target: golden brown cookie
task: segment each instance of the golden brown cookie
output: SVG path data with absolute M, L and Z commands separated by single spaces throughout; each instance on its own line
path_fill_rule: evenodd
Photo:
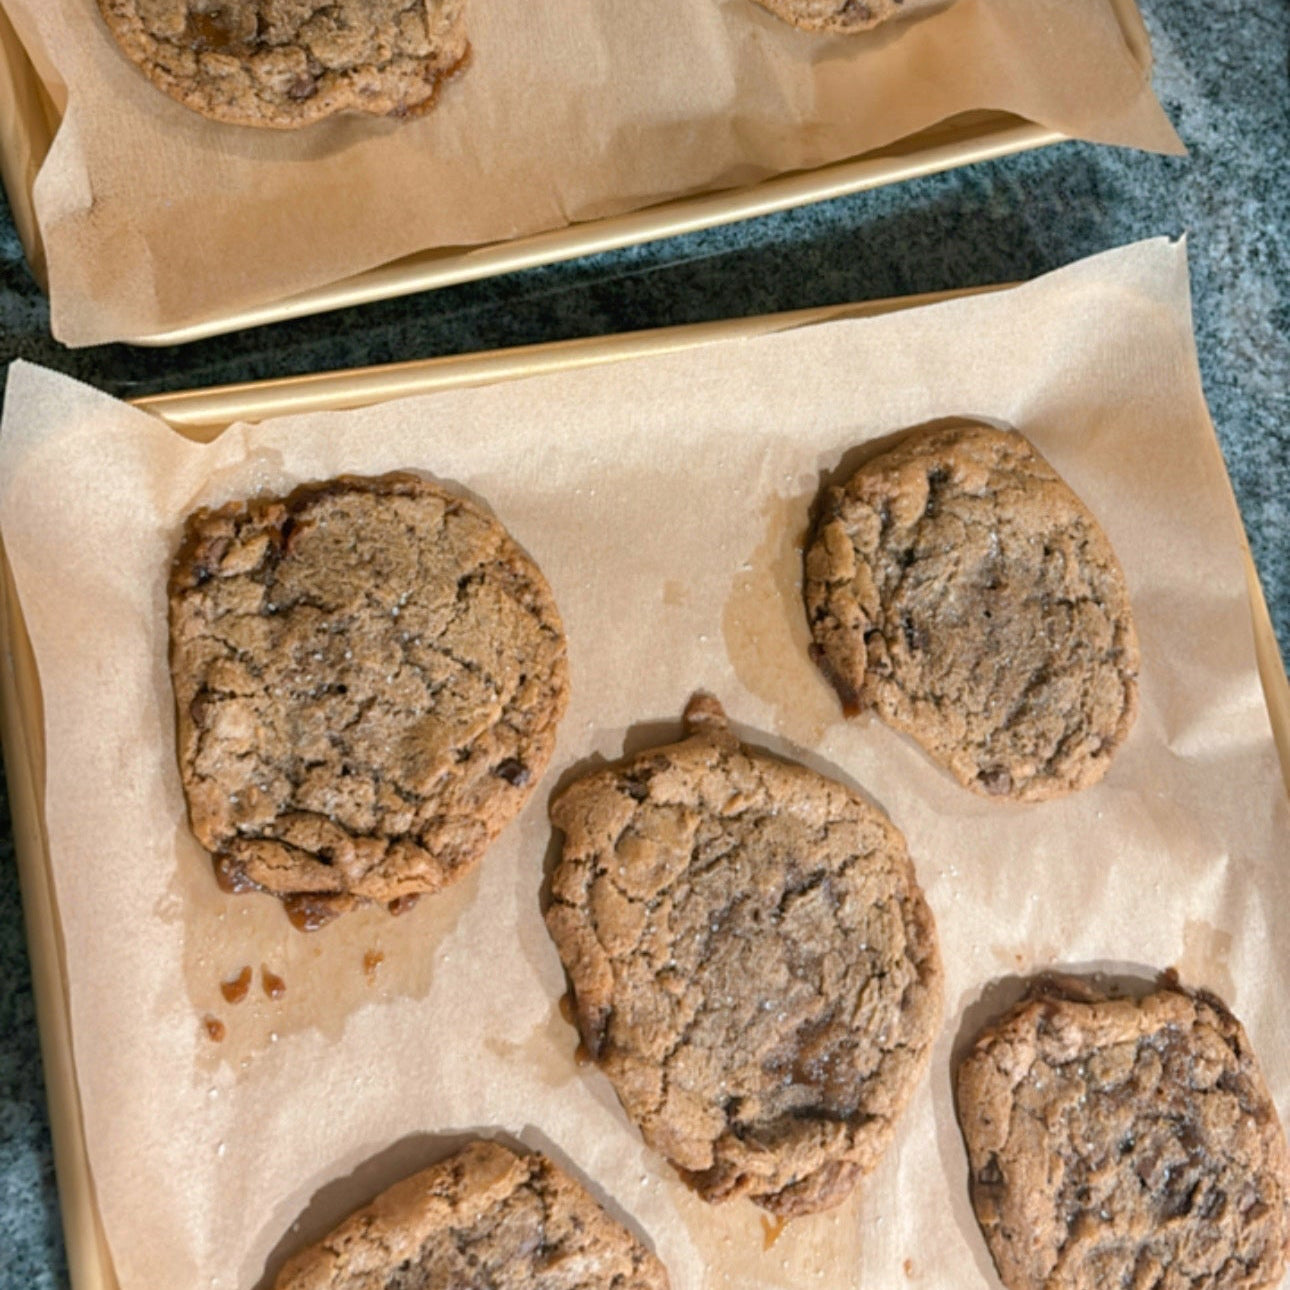
M 669 1281 L 660 1261 L 623 1227 L 608 1216 L 583 1188 L 540 1154 L 518 1155 L 493 1142 L 478 1141 L 437 1165 L 399 1183 L 350 1218 L 317 1245 L 293 1257 L 275 1281 L 275 1290 L 542 1290 L 666 1290 Z
M 756 0 L 765 8 L 783 20 L 804 30 L 845 34 L 867 30 L 896 17 L 912 14 L 940 6 L 944 0 Z
M 227 123 L 280 128 L 299 127 L 347 109 L 378 115 L 403 116 L 428 110 L 442 81 L 462 65 L 468 53 L 462 0 L 99 0 L 99 7 L 119 46 L 153 84 L 192 110 Z
M 285 498 L 259 497 L 191 515 L 170 578 L 171 667 L 176 701 L 179 764 L 194 833 L 214 855 L 223 886 L 236 890 L 258 887 L 281 896 L 298 926 L 312 927 L 359 901 L 395 902 L 439 889 L 465 872 L 528 799 L 548 762 L 567 699 L 566 649 L 560 619 L 545 579 L 498 522 L 473 503 L 409 474 L 306 485 Z
M 985 794 L 1032 802 L 1085 788 L 1101 778 L 1133 725 L 1137 710 L 1138 643 L 1124 577 L 1110 544 L 1086 507 L 1020 433 L 970 424 L 919 431 L 860 468 L 844 486 L 827 490 L 806 555 L 804 594 L 816 657 L 850 710 L 873 708 L 885 721 L 910 735 L 966 786 Z
M 687 740 L 647 752 L 570 784 L 551 805 L 552 821 L 565 835 L 546 920 L 571 980 L 576 1021 L 585 1047 L 614 1085 L 628 1115 L 698 1193 L 711 1202 L 745 1195 L 773 1213 L 788 1216 L 824 1209 L 843 1200 L 881 1157 L 924 1070 L 940 1018 L 942 974 L 934 927 L 900 834 L 883 813 L 834 780 L 739 743 L 715 700 L 699 696 L 686 709 Z
M 1078 979 L 1050 978 L 1039 981 L 1029 998 L 984 1029 L 958 1070 L 958 1114 L 969 1153 L 972 1205 L 1007 1290 L 1086 1290 L 1093 1287 L 1151 1287 L 1160 1290 L 1255 1290 L 1280 1283 L 1290 1241 L 1290 1180 L 1285 1137 L 1243 1028 L 1214 995 L 1180 989 L 1174 982 L 1140 1000 L 1111 998 Z

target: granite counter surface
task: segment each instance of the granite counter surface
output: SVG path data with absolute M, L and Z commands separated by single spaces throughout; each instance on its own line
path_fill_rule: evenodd
M 1290 5 L 1284 0 L 1140 0 L 1156 47 L 1156 89 L 1191 153 L 1179 160 L 1074 143 L 757 220 L 598 257 L 172 349 L 147 350 L 115 345 L 70 352 L 49 338 L 47 305 L 26 269 L 8 209 L 0 197 L 0 368 L 21 355 L 122 396 L 668 325 L 1029 278 L 1103 249 L 1159 234 L 1188 236 L 1198 344 L 1205 389 L 1283 653 L 1290 652 L 1290 50 Z M 32 995 L 9 820 L 0 809 L 0 1290 L 53 1290 L 67 1285 Z

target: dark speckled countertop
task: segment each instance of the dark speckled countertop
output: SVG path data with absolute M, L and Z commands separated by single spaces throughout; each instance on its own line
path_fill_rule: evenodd
M 1290 650 L 1290 9 L 1285 0 L 1140 0 L 1157 50 L 1157 91 L 1191 153 L 1178 160 L 1074 143 L 729 227 L 567 264 L 167 350 L 146 350 L 114 345 L 70 352 L 49 338 L 47 305 L 26 269 L 6 204 L 0 199 L 0 367 L 19 356 L 62 370 L 114 394 L 128 395 L 515 345 L 1028 278 L 1100 250 L 1159 234 L 1188 235 L 1200 360 L 1205 388 L 1283 652 Z M 0 1290 L 49 1290 L 67 1285 L 31 986 L 6 806 L 0 831 Z

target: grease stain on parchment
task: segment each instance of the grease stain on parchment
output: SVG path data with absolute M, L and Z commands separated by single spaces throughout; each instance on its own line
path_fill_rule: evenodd
M 751 1285 L 790 1287 L 827 1284 L 837 1278 L 838 1270 L 858 1267 L 863 1253 L 864 1227 L 860 1217 L 862 1200 L 859 1191 L 834 1209 L 781 1222 L 767 1219 L 763 1211 L 745 1198 L 715 1207 L 688 1192 L 678 1196 L 677 1208 L 703 1272 L 703 1290 L 744 1290 Z
M 1046 971 L 1059 970 L 1062 962 L 1062 950 L 1055 944 L 1050 942 L 1042 945 L 1028 943 L 1012 945 L 997 943 L 989 948 L 997 964 L 1007 971 L 1026 976 Z
M 559 1088 L 580 1075 L 576 1053 L 578 1049 L 577 1034 L 563 1015 L 559 1004 L 554 1004 L 544 1019 L 520 1042 L 496 1036 L 485 1037 L 484 1045 L 493 1055 L 504 1061 L 512 1061 L 524 1067 L 527 1072 L 536 1076 L 548 1087 Z
M 773 496 L 763 504 L 764 537 L 734 578 L 722 615 L 722 628 L 728 656 L 738 678 L 751 692 L 773 707 L 777 731 L 800 745 L 814 746 L 839 716 L 836 697 L 810 658 L 811 638 L 802 598 L 803 556 L 816 489 L 791 497 Z
M 183 985 L 192 1009 L 193 1028 L 202 1036 L 197 1049 L 200 1070 L 246 1071 L 287 1036 L 316 1029 L 332 1042 L 341 1038 L 350 1015 L 362 1008 L 401 998 L 425 998 L 444 957 L 440 948 L 478 888 L 478 869 L 396 917 L 381 906 L 361 907 L 317 931 L 303 934 L 289 923 L 278 899 L 261 893 L 227 894 L 218 888 L 209 856 L 185 827 L 176 838 L 175 865 L 167 895 L 157 904 L 157 916 L 183 925 Z M 234 1003 L 221 987 L 249 965 L 253 968 L 251 987 Z M 211 1038 L 203 1020 L 214 1016 L 225 1029 L 219 1042 Z M 266 966 L 271 979 L 262 981 Z
M 664 604 L 670 607 L 681 607 L 687 604 L 690 598 L 688 588 L 684 582 L 674 579 L 668 579 L 663 582 L 662 599 Z
M 1204 987 L 1215 992 L 1231 1007 L 1235 1004 L 1236 984 L 1228 966 L 1234 937 L 1202 920 L 1190 919 L 1185 922 L 1183 930 L 1183 951 L 1175 966 L 1183 985 Z

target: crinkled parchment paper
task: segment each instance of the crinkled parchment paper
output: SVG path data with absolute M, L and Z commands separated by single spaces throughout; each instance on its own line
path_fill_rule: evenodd
M 1004 110 L 1078 138 L 1169 151 L 1181 148 L 1151 91 L 1137 15 L 1126 33 L 1114 0 L 960 0 L 921 19 L 842 39 L 798 32 L 748 0 L 562 0 L 477 0 L 469 6 L 473 61 L 425 118 L 402 122 L 348 116 L 299 132 L 265 131 L 208 122 L 153 88 L 117 49 L 92 0 L 2 0 L 64 119 L 35 185 L 35 207 L 47 258 L 55 335 L 73 346 L 144 335 L 295 294 L 418 251 L 498 241 L 860 155 L 968 110 Z
M 0 508 L 5 542 L 43 681 L 48 758 L 45 812 L 66 955 L 76 1065 L 97 1198 L 122 1287 L 254 1287 L 271 1266 L 354 1204 L 481 1127 L 554 1152 L 654 1243 L 678 1288 L 993 1286 L 966 1194 L 966 1166 L 950 1099 L 950 1055 L 962 1031 L 1016 990 L 1009 979 L 1060 962 L 1144 975 L 1169 965 L 1227 998 L 1244 1021 L 1282 1107 L 1290 1094 L 1290 879 L 1285 862 L 1287 804 L 1254 658 L 1238 518 L 1198 381 L 1183 247 L 1159 241 L 1105 254 L 1007 292 L 604 367 L 229 430 L 208 447 L 192 444 L 137 410 L 28 364 L 12 369 L 0 442 Z M 544 811 L 551 788 L 579 766 L 676 735 L 682 706 L 699 686 L 719 696 L 742 734 L 864 788 L 904 831 L 939 927 L 947 973 L 947 1019 L 930 1067 L 885 1161 L 845 1206 L 789 1225 L 768 1250 L 759 1210 L 745 1202 L 706 1208 L 639 1139 L 601 1075 L 575 1062 L 576 1036 L 557 1008 L 565 980 L 540 918 L 539 895 L 552 837 Z M 293 931 L 271 898 L 222 895 L 186 826 L 173 746 L 164 582 L 183 516 L 195 505 L 335 474 L 417 468 L 484 498 L 547 573 L 568 628 L 573 696 L 550 772 L 471 878 L 397 919 L 367 910 L 309 937 Z M 911 742 L 870 719 L 847 720 L 808 658 L 797 584 L 807 509 L 820 484 L 859 443 L 937 418 L 968 415 L 1016 425 L 1031 437 L 1100 519 L 1123 562 L 1143 643 L 1142 715 L 1104 782 L 1072 798 L 1024 808 L 974 797 L 933 766 Z M 218 986 L 248 964 L 255 970 L 250 998 L 227 1005 Z M 286 980 L 282 999 L 263 994 L 261 963 Z M 221 1044 L 206 1036 L 207 1012 L 228 1027 Z

